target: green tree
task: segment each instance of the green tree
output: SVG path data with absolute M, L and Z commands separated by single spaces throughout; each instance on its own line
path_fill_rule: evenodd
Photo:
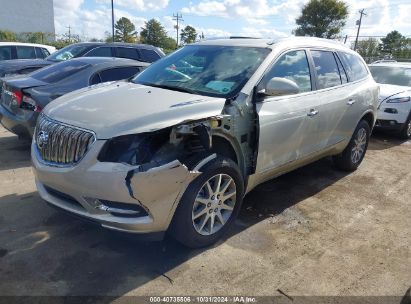
M 407 43 L 407 39 L 402 34 L 395 30 L 386 35 L 386 37 L 381 39 L 382 43 L 381 48 L 383 52 L 394 54 L 393 53 L 401 51 L 406 45 Z
M 122 42 L 135 43 L 137 40 L 137 33 L 135 30 L 135 26 L 128 18 L 124 17 L 122 17 L 116 22 L 115 27 L 115 33 L 114 35 L 115 41 Z
M 0 30 L 0 41 L 4 41 L 8 42 L 13 41 L 17 41 L 17 39 L 16 34 L 8 30 Z
M 379 42 L 377 39 L 373 38 L 368 38 L 370 39 L 362 40 L 358 41 L 357 47 L 357 51 L 366 61 L 370 61 L 372 60 L 380 55 Z M 352 49 L 354 45 L 354 43 L 353 42 Z
M 196 29 L 188 25 L 183 29 L 182 30 L 180 35 L 181 37 L 181 41 L 183 44 L 187 44 L 195 42 L 197 38 L 197 34 Z
M 348 14 L 348 6 L 344 1 L 336 0 L 310 0 L 307 4 L 303 6 L 302 13 L 296 20 L 297 27 L 294 31 L 295 36 L 313 36 L 323 38 L 335 38 L 341 31 L 345 25 Z
M 166 37 L 161 47 L 166 54 L 168 54 L 174 51 L 177 47 L 177 43 L 175 39 L 170 37 Z
M 161 24 L 161 23 L 154 19 L 150 19 L 149 21 L 145 22 L 145 26 L 142 29 L 140 33 L 141 40 L 143 43 L 152 45 L 158 47 L 164 48 L 165 44 L 167 44 L 167 34 L 164 28 Z

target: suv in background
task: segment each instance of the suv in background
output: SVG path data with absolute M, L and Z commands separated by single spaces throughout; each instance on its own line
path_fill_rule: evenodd
M 25 43 L 11 42 L 0 42 L 0 61 L 19 59 L 43 59 L 47 57 L 56 51 L 55 47 L 46 45 L 38 44 Z
M 106 228 L 161 237 L 167 231 L 185 245 L 192 247 L 208 246 L 220 239 L 234 221 L 239 211 L 244 195 L 258 185 L 270 179 L 327 156 L 333 156 L 337 168 L 348 171 L 356 170 L 364 158 L 376 116 L 379 89 L 362 58 L 355 52 L 336 42 L 316 38 L 292 38 L 275 41 L 260 39 L 239 39 L 206 41 L 186 46 L 151 65 L 129 82 L 120 82 L 66 95 L 50 103 L 39 117 L 32 143 L 32 158 L 37 188 L 42 198 L 55 206 L 98 223 Z
M 411 63 L 393 62 L 381 62 L 379 63 L 374 63 L 369 65 L 369 68 L 375 80 L 380 86 L 380 96 L 377 119 L 376 128 L 382 129 L 396 133 L 403 139 L 411 139 Z
M 165 55 L 160 49 L 150 45 L 140 44 L 118 43 L 104 43 L 96 42 L 91 43 L 79 43 L 70 45 L 65 47 L 49 56 L 44 59 L 24 60 L 11 60 L 0 62 L 0 77 L 5 77 L 20 74 L 27 74 L 33 71 L 48 65 L 73 58 L 82 57 L 116 57 L 136 60 L 142 62 L 146 62 L 151 63 L 165 56 Z

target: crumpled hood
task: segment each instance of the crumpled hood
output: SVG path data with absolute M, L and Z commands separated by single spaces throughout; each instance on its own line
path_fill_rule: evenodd
M 400 94 L 405 93 L 409 95 L 411 92 L 411 87 L 394 85 L 386 84 L 380 84 L 380 99 L 379 97 L 380 104 L 387 99 L 391 97 L 397 97 L 397 96 L 394 95 L 398 95 L 398 97 L 401 97 Z
M 221 114 L 225 103 L 225 99 L 197 95 L 140 85 L 129 82 L 121 81 L 113 83 L 99 85 L 79 90 L 65 95 L 51 102 L 43 111 L 46 115 L 55 120 L 94 131 L 99 139 L 107 139 L 122 135 L 149 132 L 178 124 L 185 121 L 196 120 Z

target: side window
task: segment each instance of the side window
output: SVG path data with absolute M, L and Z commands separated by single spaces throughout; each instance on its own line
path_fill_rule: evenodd
M 317 85 L 318 89 L 323 89 L 341 85 L 341 81 L 339 72 L 336 61 L 334 57 L 333 52 L 327 51 L 318 51 L 312 50 L 311 52 L 313 59 L 318 81 Z
M 299 87 L 301 92 L 307 92 L 312 90 L 311 81 L 310 71 L 308 62 L 306 52 L 302 50 L 298 50 L 292 51 L 282 55 L 276 62 L 269 72 L 265 76 L 262 83 L 265 86 L 269 80 L 275 77 L 286 78 L 295 82 Z
M 102 82 L 115 81 L 129 78 L 133 76 L 139 72 L 141 68 L 135 67 L 124 67 L 120 68 L 116 68 L 105 70 L 101 72 L 100 73 Z
M 97 74 L 94 74 L 90 80 L 90 85 L 93 85 L 101 83 L 102 81 L 100 76 L 99 73 L 95 73 Z
M 161 58 L 160 57 L 155 51 L 146 49 L 140 49 L 141 56 L 143 61 L 151 63 L 156 61 Z
M 112 57 L 112 52 L 111 47 L 98 47 L 88 52 L 85 56 L 86 57 Z
M 11 60 L 12 58 L 12 51 L 11 46 L 1 46 L 0 49 L 0 60 Z
M 44 53 L 41 48 L 35 47 L 36 58 L 41 59 L 45 58 L 46 57 L 47 57 Z
M 117 50 L 117 57 L 124 58 L 132 59 L 136 60 L 140 60 L 140 57 L 137 50 L 133 48 L 118 47 Z
M 340 57 L 348 75 L 349 81 L 354 81 L 362 79 L 368 76 L 368 72 L 363 62 L 359 57 L 359 55 L 352 54 L 343 52 L 339 52 Z
M 48 57 L 50 54 L 50 53 L 47 49 L 43 48 L 41 48 L 42 53 L 46 56 L 44 57 Z
M 338 67 L 340 74 L 342 84 L 344 84 L 348 82 L 348 79 L 346 73 L 338 56 L 336 55 L 338 54 L 334 54 L 335 58 L 337 62 Z
M 17 54 L 17 58 L 20 59 L 36 59 L 35 47 L 20 46 L 16 46 Z

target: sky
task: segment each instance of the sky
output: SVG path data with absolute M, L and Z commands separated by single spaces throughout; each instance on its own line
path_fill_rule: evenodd
M 138 33 L 146 20 L 154 18 L 161 22 L 165 28 L 169 36 L 176 37 L 176 31 L 174 27 L 173 14 L 180 13 L 183 17 L 182 26 L 191 25 L 200 33 L 204 33 L 206 38 L 212 38 L 234 36 L 246 36 L 272 38 L 292 36 L 292 30 L 296 27 L 295 20 L 300 14 L 302 6 L 309 0 L 194 0 L 190 1 L 182 0 L 114 0 L 115 14 L 116 20 L 124 16 L 130 19 L 135 25 Z M 364 8 L 367 15 L 363 17 L 360 36 L 383 36 L 393 30 L 398 30 L 404 35 L 411 37 L 411 0 L 345 0 L 349 7 L 349 16 L 342 34 L 349 36 L 349 41 L 354 41 L 357 29 L 356 21 L 359 17 L 359 10 Z M 68 31 L 68 26 L 72 27 L 72 32 L 79 35 L 85 40 L 93 38 L 103 39 L 111 29 L 111 0 L 72 0 L 68 1 L 54 0 L 55 25 L 57 34 L 62 34 Z

